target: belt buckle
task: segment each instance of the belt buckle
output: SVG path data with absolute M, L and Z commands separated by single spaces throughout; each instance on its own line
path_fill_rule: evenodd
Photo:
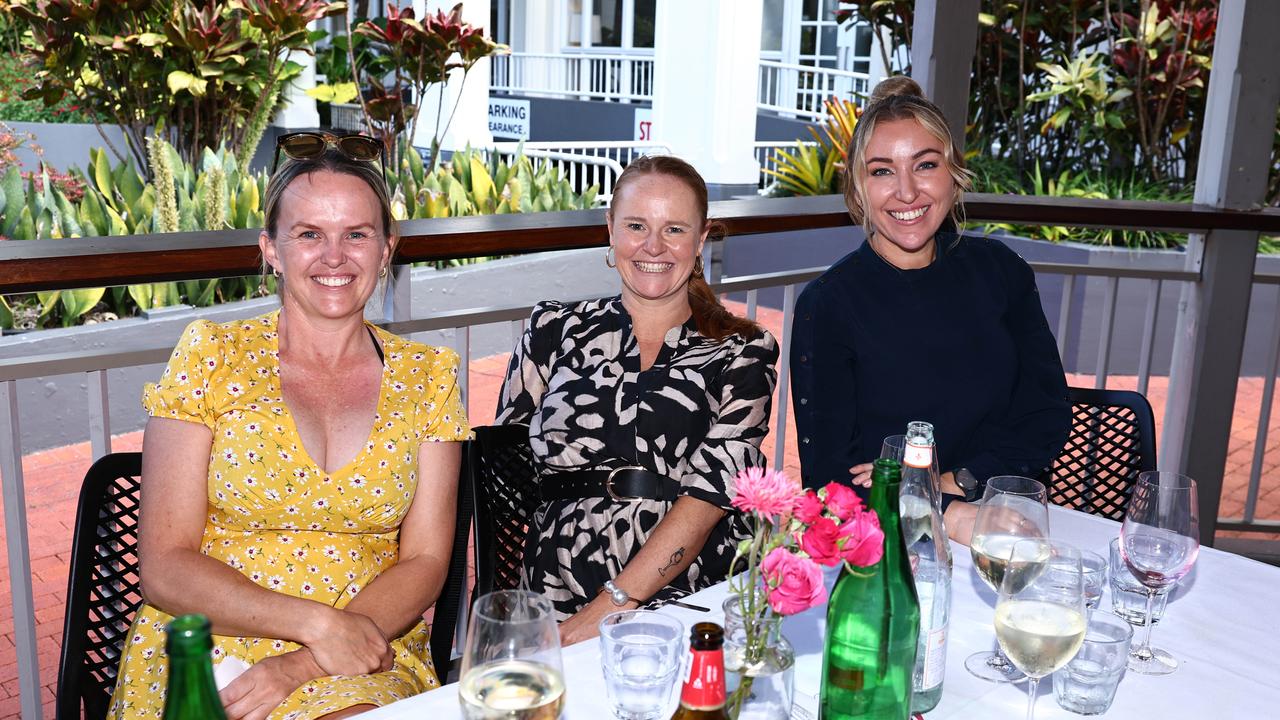
M 605 483 L 605 489 L 607 494 L 611 499 L 621 502 L 642 499 L 638 496 L 623 496 L 616 493 L 613 485 L 616 474 L 622 471 L 631 470 L 644 470 L 644 467 L 634 466 L 625 466 L 616 468 L 610 471 Z

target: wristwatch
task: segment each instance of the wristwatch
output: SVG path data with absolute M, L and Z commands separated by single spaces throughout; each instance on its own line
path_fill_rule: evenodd
M 959 468 L 953 471 L 954 479 L 957 486 L 962 490 L 965 502 L 974 502 L 979 499 L 981 489 L 977 478 L 966 468 Z
M 633 599 L 626 591 L 615 584 L 611 579 L 604 583 L 603 587 L 604 591 L 608 592 L 612 603 L 617 607 L 622 607 Z

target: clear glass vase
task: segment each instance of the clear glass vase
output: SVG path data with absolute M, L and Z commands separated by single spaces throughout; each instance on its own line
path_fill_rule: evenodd
M 724 653 L 728 700 L 726 707 L 731 718 L 738 720 L 786 720 L 790 717 L 794 695 L 794 676 L 795 654 L 793 647 L 781 632 L 781 618 L 770 611 L 762 595 L 757 596 L 745 619 L 739 596 L 735 595 L 726 599 L 723 605 L 725 616 L 725 632 Z M 758 612 L 751 618 L 753 608 Z

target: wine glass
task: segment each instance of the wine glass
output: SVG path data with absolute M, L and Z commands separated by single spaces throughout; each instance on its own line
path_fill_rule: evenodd
M 560 716 L 564 700 L 564 686 L 559 636 L 551 602 L 541 595 L 523 590 L 503 590 L 484 595 L 477 599 L 472 609 L 461 669 L 458 696 L 466 720 L 554 720 Z
M 1013 543 L 1025 538 L 1046 538 L 1049 534 L 1047 491 L 1043 484 L 1033 479 L 1017 476 L 997 476 L 991 478 L 985 487 L 983 501 L 979 505 L 970 544 L 973 563 L 983 581 L 998 594 Z M 1018 682 L 1024 677 L 998 649 L 971 654 L 965 661 L 965 668 L 976 677 L 993 682 Z
M 1199 549 L 1198 506 L 1196 482 L 1189 477 L 1171 472 L 1146 471 L 1140 474 L 1128 504 L 1120 535 L 1120 552 L 1127 566 L 1147 591 L 1145 631 L 1141 644 L 1130 652 L 1129 669 L 1142 674 L 1161 675 L 1173 672 L 1178 666 L 1177 660 L 1165 651 L 1150 646 L 1152 604 L 1157 593 L 1172 586 L 1193 568 Z
M 1027 720 L 1034 720 L 1034 706 L 1040 679 L 1065 666 L 1079 651 L 1087 630 L 1084 579 L 1079 550 L 1067 544 L 1044 538 L 1033 538 L 1014 542 L 1001 582 L 994 622 L 998 641 L 1005 654 L 1027 677 Z

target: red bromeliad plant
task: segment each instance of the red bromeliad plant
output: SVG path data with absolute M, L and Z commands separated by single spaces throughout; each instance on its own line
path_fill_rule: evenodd
M 1123 86 L 1131 90 L 1139 148 L 1151 178 L 1159 180 L 1169 177 L 1182 159 L 1194 163 L 1198 155 L 1198 138 L 1190 132 L 1202 125 L 1206 81 L 1211 64 L 1217 17 L 1217 2 L 1210 0 L 1140 0 L 1133 12 L 1117 12 L 1112 15 L 1119 36 L 1113 40 L 1112 61 Z
M 150 130 L 166 136 L 188 162 L 204 149 L 225 144 L 247 163 L 286 83 L 301 67 L 287 59 L 292 51 L 310 52 L 307 23 L 346 11 L 345 3 L 320 0 L 206 0 L 202 2 L 178 2 L 171 0 L 8 0 L 0 8 L 32 33 L 25 45 L 35 65 L 37 85 L 27 94 L 53 105 L 65 95 L 77 96 L 99 117 L 111 119 L 124 130 L 131 153 L 139 167 L 148 168 L 145 139 Z M 112 149 L 123 161 L 123 152 Z
M 506 51 L 506 46 L 495 43 L 484 35 L 483 29 L 462 21 L 462 3 L 457 4 L 448 14 L 441 10 L 418 21 L 412 8 L 389 3 L 386 18 L 366 21 L 356 27 L 355 33 L 367 39 L 374 51 L 372 60 L 360 66 L 352 49 L 350 58 L 358 80 L 367 90 L 360 97 L 370 132 L 383 139 L 398 169 L 411 147 L 412 130 L 429 88 L 438 85 L 440 96 L 432 141 L 431 170 L 437 161 L 440 138 L 446 134 L 453 117 L 452 112 L 442 127 L 445 87 L 452 72 L 461 69 L 460 86 L 465 83 L 466 76 L 479 60 Z

